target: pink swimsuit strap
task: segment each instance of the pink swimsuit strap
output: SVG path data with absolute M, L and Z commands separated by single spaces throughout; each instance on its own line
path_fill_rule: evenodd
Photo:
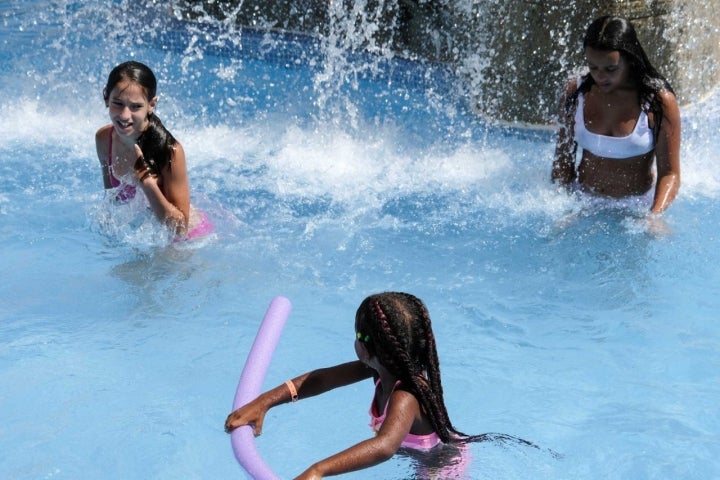
M 112 161 L 113 131 L 113 127 L 109 131 L 109 138 L 108 157 L 107 162 L 109 175 L 110 183 L 112 187 L 116 187 L 120 186 L 120 181 L 114 176 L 112 168 Z

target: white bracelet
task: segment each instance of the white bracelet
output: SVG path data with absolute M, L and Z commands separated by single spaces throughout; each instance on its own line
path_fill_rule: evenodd
M 298 399 L 298 394 L 296 389 L 292 381 L 288 379 L 285 383 L 289 390 L 291 395 L 291 402 L 295 403 Z

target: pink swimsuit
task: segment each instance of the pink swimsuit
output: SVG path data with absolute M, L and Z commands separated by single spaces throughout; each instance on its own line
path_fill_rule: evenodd
M 185 240 L 192 240 L 197 238 L 206 236 L 214 231 L 214 226 L 207 217 L 205 213 L 201 211 L 196 211 L 199 216 L 199 221 L 195 223 L 195 226 L 184 236 L 177 236 L 174 240 L 174 242 Z M 191 215 L 192 218 L 192 212 Z
M 442 443 L 441 439 L 435 431 L 431 433 L 423 435 L 416 435 L 409 432 L 401 444 L 401 447 L 410 448 L 418 450 L 428 450 Z M 381 415 L 377 414 L 374 398 L 371 404 L 369 413 L 371 418 L 370 426 L 377 434 L 386 417 L 389 400 L 385 405 Z M 381 383 L 379 377 L 375 384 L 377 388 Z M 393 387 L 393 391 L 401 382 L 398 380 Z

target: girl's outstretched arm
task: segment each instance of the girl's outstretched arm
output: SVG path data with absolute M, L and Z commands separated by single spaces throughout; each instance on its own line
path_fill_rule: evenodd
M 401 390 L 397 390 L 392 393 L 389 401 L 386 419 L 376 436 L 355 445 L 332 456 L 318 462 L 313 465 L 294 480 L 314 480 L 329 476 L 341 474 L 373 466 L 389 459 L 397 452 L 403 440 L 410 431 L 415 421 L 421 420 L 420 406 L 415 396 L 408 392 Z
M 372 376 L 373 370 L 368 367 L 360 361 L 353 361 L 331 367 L 314 370 L 294 378 L 290 380 L 296 391 L 298 399 L 314 396 L 338 387 L 354 383 Z M 228 433 L 243 425 L 249 425 L 253 427 L 253 431 L 256 436 L 261 434 L 265 415 L 269 409 L 277 405 L 290 402 L 293 398 L 288 384 L 284 383 L 259 395 L 256 399 L 241 407 L 230 414 L 225 421 L 225 429 Z

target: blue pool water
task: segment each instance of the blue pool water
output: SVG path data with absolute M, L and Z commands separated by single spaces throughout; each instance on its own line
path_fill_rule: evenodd
M 715 165 L 720 146 L 718 92 L 699 105 L 683 106 L 683 185 L 679 197 L 663 218 L 665 231 L 659 233 L 644 221 L 645 204 L 596 204 L 557 193 L 548 182 L 553 146 L 552 132 L 491 127 L 467 111 L 456 80 L 441 66 L 360 58 L 340 72 L 327 63 L 331 46 L 317 40 L 187 24 L 131 2 L 11 1 L 0 4 L 1 115 L 0 132 L 0 416 L 0 479 L 243 478 L 223 427 L 246 356 L 271 298 L 287 296 L 294 306 L 267 376 L 268 388 L 304 370 L 353 359 L 354 309 L 369 292 L 408 290 L 427 302 L 437 336 L 447 404 L 454 424 L 467 433 L 502 432 L 534 441 L 542 450 L 490 443 L 472 445 L 469 479 L 707 479 L 720 477 L 720 352 L 718 246 L 720 175 Z M 110 67 L 131 57 L 153 65 L 160 80 L 160 116 L 186 148 L 194 203 L 216 222 L 216 235 L 195 243 L 172 245 L 139 208 L 122 211 L 105 201 L 92 135 L 107 119 L 100 92 Z M 257 446 L 281 478 L 290 478 L 311 463 L 369 435 L 367 412 L 372 388 L 369 382 L 270 411 Z M 398 456 L 385 464 L 344 478 L 414 479 L 414 460 Z

